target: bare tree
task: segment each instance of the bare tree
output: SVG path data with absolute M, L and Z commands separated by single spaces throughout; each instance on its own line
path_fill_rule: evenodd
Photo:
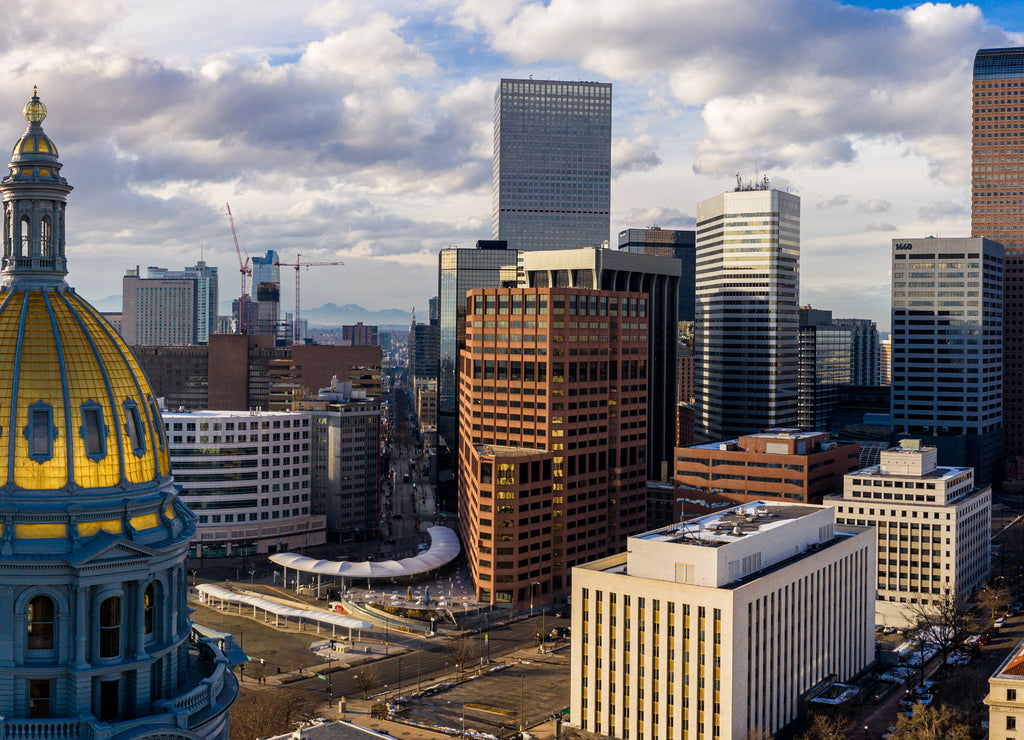
M 903 740 L 969 740 L 971 736 L 971 726 L 962 712 L 947 705 L 925 707 L 918 704 L 914 709 L 912 717 L 901 715 L 897 725 L 896 734 Z
M 944 660 L 952 652 L 964 646 L 965 642 L 975 629 L 976 625 L 966 606 L 966 598 L 957 596 L 951 589 L 945 589 L 942 594 L 930 596 L 927 604 L 921 603 L 909 604 L 905 616 L 913 624 L 917 625 L 916 639 L 919 645 L 934 644 L 941 653 Z
M 474 656 L 475 650 L 473 642 L 470 638 L 463 637 L 452 640 L 447 647 L 447 652 L 450 664 L 453 666 L 461 666 L 464 670 L 467 666 L 467 664 Z
M 837 712 L 823 712 L 811 716 L 806 731 L 800 736 L 800 740 L 844 740 L 853 725 L 850 719 Z
M 315 716 L 316 706 L 315 702 L 303 692 L 292 689 L 280 688 L 270 690 L 242 688 L 236 701 L 231 708 L 230 740 L 251 740 L 258 737 L 267 737 L 283 734 L 292 730 L 295 722 L 307 720 Z
M 372 664 L 365 664 L 357 667 L 352 675 L 353 683 L 357 689 L 362 691 L 364 700 L 368 698 L 369 692 L 381 685 L 379 674 L 376 667 Z

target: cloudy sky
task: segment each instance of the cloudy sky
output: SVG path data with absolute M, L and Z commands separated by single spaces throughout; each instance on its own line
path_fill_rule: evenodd
M 625 227 L 692 228 L 696 202 L 732 187 L 736 171 L 751 179 L 761 174 L 802 197 L 802 301 L 842 316 L 869 317 L 888 329 L 889 243 L 894 236 L 969 235 L 970 78 L 977 48 L 1024 45 L 1024 25 L 1015 0 L 909 5 L 869 0 L 848 4 L 823 0 L 334 0 L 175 0 L 6 0 L 0 47 L 0 126 L 12 145 L 26 126 L 20 112 L 35 83 L 50 112 L 44 127 L 57 144 L 71 185 L 68 237 L 72 283 L 91 301 L 119 293 L 123 269 L 141 264 L 177 268 L 201 258 L 221 269 L 221 298 L 236 297 L 240 281 L 224 204 L 230 201 L 244 249 L 252 256 L 274 248 L 287 260 L 343 260 L 346 266 L 309 270 L 302 279 L 303 307 L 331 302 L 426 312 L 427 299 L 436 293 L 437 250 L 448 245 L 468 246 L 491 233 L 490 198 L 493 93 L 501 76 L 610 81 L 614 84 L 612 234 Z M 293 303 L 291 276 L 283 284 L 283 303 Z

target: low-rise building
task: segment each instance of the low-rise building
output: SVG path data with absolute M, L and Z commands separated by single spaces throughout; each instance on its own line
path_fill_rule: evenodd
M 741 740 L 762 731 L 774 734 L 797 718 L 805 693 L 826 679 L 849 680 L 874 660 L 873 573 L 876 540 L 870 528 L 835 526 L 831 508 L 760 501 L 628 538 L 627 552 L 574 568 L 572 601 L 571 722 L 575 727 L 612 737 L 640 740 L 687 738 L 723 738 Z
M 185 413 L 163 412 L 163 418 L 171 464 L 177 482 L 182 485 L 181 498 L 198 515 L 198 529 L 193 541 L 194 557 L 239 556 L 296 549 L 325 543 L 325 517 L 311 512 L 311 461 L 312 423 L 310 412 L 208 411 Z
M 838 444 L 830 441 L 827 432 L 806 432 L 795 429 L 770 429 L 763 432 L 726 441 L 676 449 L 674 478 L 680 488 L 686 489 L 686 496 L 699 499 L 702 495 L 741 503 L 759 499 L 784 500 L 796 503 L 821 503 L 824 496 L 840 492 L 844 474 L 858 468 L 859 448 L 858 444 Z
M 876 528 L 878 541 L 876 623 L 901 627 L 915 622 L 918 615 L 949 595 L 964 599 L 988 580 L 990 568 L 991 486 L 976 487 L 973 468 L 937 466 L 937 448 L 919 445 L 917 440 L 902 440 L 900 446 L 880 452 L 880 464 L 846 475 L 843 494 L 827 498 L 825 503 L 836 508 L 836 523 Z
M 1020 736 L 1019 732 L 1024 729 L 1024 641 L 1022 641 L 1012 651 L 989 679 L 989 693 L 985 699 L 985 703 L 989 708 L 989 723 L 988 734 L 989 740 L 1014 740 Z

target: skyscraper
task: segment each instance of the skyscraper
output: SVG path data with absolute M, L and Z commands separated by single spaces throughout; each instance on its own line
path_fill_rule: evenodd
M 678 289 L 678 322 L 693 322 L 695 318 L 695 277 L 696 237 L 695 231 L 666 229 L 654 226 L 645 229 L 631 228 L 620 231 L 618 237 L 618 250 L 634 253 L 677 258 L 681 264 L 681 273 Z
M 278 265 L 281 256 L 275 251 L 269 249 L 264 257 L 253 257 L 251 265 L 252 271 L 251 277 L 250 292 L 252 298 L 258 301 L 258 286 L 263 283 L 269 283 L 280 284 L 280 269 Z
M 523 251 L 518 254 L 518 287 L 567 287 L 644 293 L 648 301 L 648 344 L 647 475 L 650 480 L 665 480 L 670 472 L 675 440 L 677 317 L 678 286 L 680 278 L 680 261 L 671 256 L 659 256 L 596 248 L 584 248 L 572 250 L 542 251 Z
M 851 330 L 846 327 L 834 326 L 830 311 L 807 307 L 800 307 L 799 360 L 799 378 L 798 383 L 799 403 L 798 422 L 800 427 L 806 430 L 829 431 L 832 419 L 839 402 L 839 386 L 850 385 Z
M 878 386 L 880 382 L 880 348 L 878 331 L 875 322 L 868 319 L 842 318 L 832 318 L 833 327 L 846 327 L 851 331 L 850 360 L 850 384 L 861 386 Z
M 196 304 L 197 284 L 195 279 L 142 279 L 138 267 L 127 270 L 122 282 L 122 335 L 129 346 L 180 346 L 197 344 L 197 317 Z
M 193 266 L 188 266 L 178 271 L 157 267 L 148 267 L 148 279 L 170 279 L 185 280 L 190 279 L 195 281 L 196 325 L 196 342 L 200 344 L 208 343 L 210 334 L 216 333 L 218 317 L 218 268 L 207 265 L 204 261 L 199 261 Z
M 697 205 L 697 294 L 695 344 L 696 371 L 695 392 L 698 399 L 697 432 L 707 440 L 731 438 L 773 427 L 795 427 L 797 420 L 798 377 L 800 201 L 796 195 L 771 189 L 764 184 L 720 194 Z
M 1002 415 L 1002 302 L 1003 250 L 998 243 L 982 238 L 893 239 L 892 280 L 891 410 L 895 434 L 916 437 L 937 448 L 940 465 L 974 468 L 979 486 L 989 485 L 1000 462 Z
M 1024 48 L 979 49 L 974 60 L 973 89 L 972 177 L 972 236 L 990 238 L 1003 244 L 1005 276 L 1003 303 L 1003 455 L 1013 461 L 1024 456 L 1024 315 L 1024 174 L 1020 166 L 1024 160 L 1024 122 L 1017 114 L 1024 103 Z M 1015 464 L 1014 470 L 1023 468 Z
M 644 293 L 562 288 L 503 288 L 470 292 L 467 302 L 466 347 L 460 354 L 459 393 L 459 527 L 478 601 L 512 604 L 514 608 L 567 596 L 572 566 L 625 549 L 627 536 L 643 530 L 646 517 L 646 452 L 648 299 Z
M 599 246 L 610 238 L 610 174 L 612 88 L 610 83 L 501 79 L 494 101 L 493 238 L 507 241 L 510 250 L 562 249 Z

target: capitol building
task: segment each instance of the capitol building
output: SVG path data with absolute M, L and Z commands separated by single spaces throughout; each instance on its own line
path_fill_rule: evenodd
M 228 711 L 239 690 L 223 648 L 232 642 L 199 637 L 188 618 L 186 557 L 197 519 L 178 498 L 157 401 L 140 366 L 118 333 L 66 283 L 65 201 L 72 188 L 62 176 L 57 148 L 41 127 L 47 110 L 35 93 L 23 110 L 29 126 L 14 146 L 8 173 L 0 182 L 3 210 L 3 255 L 0 267 L 0 624 L 0 736 L 44 740 L 167 738 L 228 738 Z

